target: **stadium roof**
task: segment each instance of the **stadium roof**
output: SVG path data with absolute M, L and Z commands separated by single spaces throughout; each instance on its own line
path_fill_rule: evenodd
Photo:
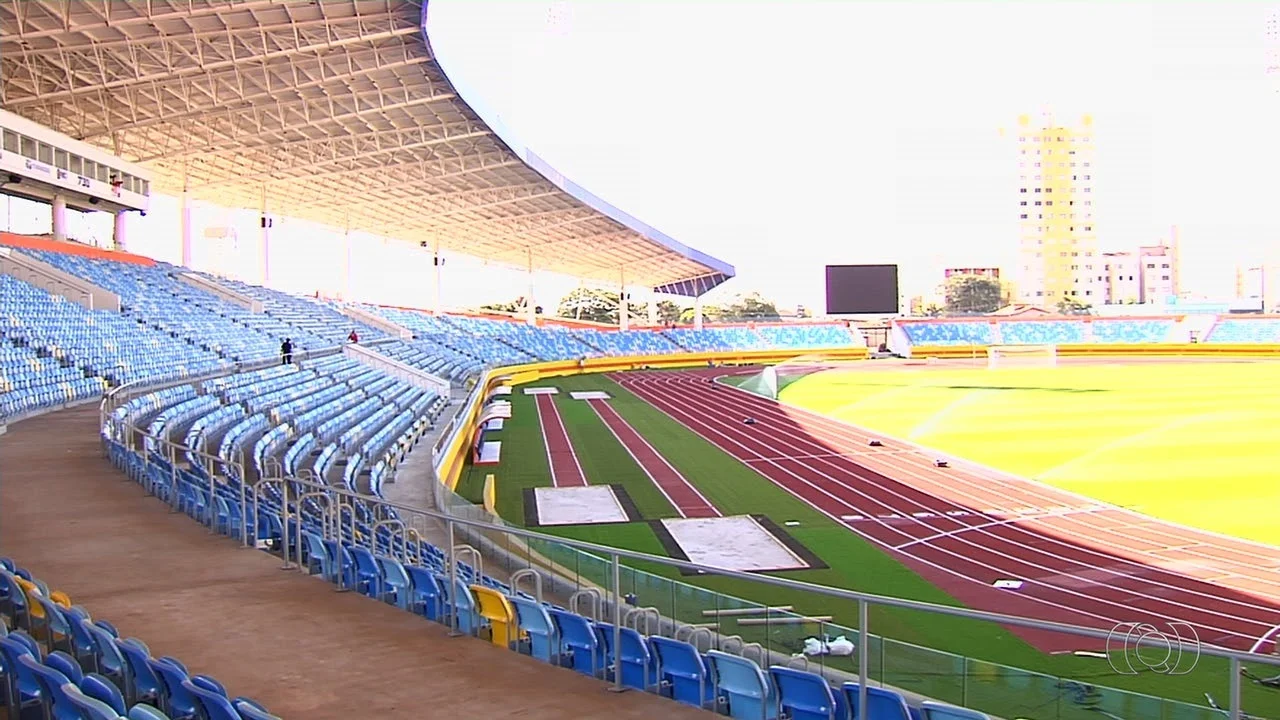
M 6 109 L 142 164 L 156 174 L 152 190 L 179 196 L 186 186 L 191 196 L 231 207 L 266 207 L 267 212 L 385 235 L 499 262 L 615 282 L 624 271 L 627 282 L 697 296 L 734 275 L 733 267 L 678 243 L 582 190 L 526 149 L 509 147 L 457 95 L 426 43 L 421 0 L 10 0 L 0 3 L 0 102 Z

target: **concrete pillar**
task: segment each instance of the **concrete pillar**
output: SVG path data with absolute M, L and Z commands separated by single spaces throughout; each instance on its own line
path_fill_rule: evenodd
M 658 312 L 657 308 L 658 304 L 658 294 L 651 291 L 648 304 L 648 322 L 650 326 L 656 326 L 658 323 Z
M 188 191 L 184 190 L 181 195 L 180 202 L 180 229 L 181 251 L 181 264 L 189 269 L 192 265 L 193 257 L 191 211 L 191 205 Z
M 114 214 L 113 238 L 114 248 L 119 251 L 127 251 L 126 223 L 125 210 L 119 210 Z
M 51 205 L 52 219 L 52 229 L 55 240 L 62 241 L 67 240 L 66 200 L 64 196 L 60 194 L 56 194 L 53 199 Z
M 629 299 L 627 295 L 627 290 L 625 274 L 625 269 L 620 269 L 620 284 L 619 305 L 618 309 L 619 315 L 619 329 L 626 332 L 629 328 Z
M 693 328 L 696 330 L 702 330 L 703 328 L 702 300 L 700 296 L 694 298 Z

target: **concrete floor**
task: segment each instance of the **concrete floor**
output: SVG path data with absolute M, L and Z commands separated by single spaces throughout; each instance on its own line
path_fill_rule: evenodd
M 139 637 L 158 655 L 172 655 L 184 661 L 193 672 L 213 675 L 233 694 L 253 697 L 284 718 L 327 718 L 517 717 L 529 720 L 569 718 L 663 718 L 667 720 L 706 718 L 707 713 L 643 693 L 610 694 L 602 682 L 540 663 L 471 638 L 450 638 L 442 626 L 292 571 L 283 571 L 278 559 L 214 535 L 184 515 L 174 513 L 124 477 L 102 456 L 94 404 L 24 420 L 0 437 L 0 551 L 99 617 L 111 620 L 124 636 Z

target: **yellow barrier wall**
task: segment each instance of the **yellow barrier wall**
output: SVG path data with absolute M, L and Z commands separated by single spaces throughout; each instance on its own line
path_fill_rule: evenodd
M 496 481 L 494 473 L 486 475 L 483 491 L 483 502 L 485 510 L 492 515 L 496 515 Z

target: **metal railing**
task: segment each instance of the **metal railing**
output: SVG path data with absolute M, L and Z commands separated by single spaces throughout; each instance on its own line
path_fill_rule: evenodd
M 417 508 L 297 477 L 265 477 L 249 491 L 239 482 L 240 539 L 253 546 L 266 512 L 263 493 L 274 487 L 285 500 L 278 511 L 282 532 L 281 555 L 287 568 L 293 559 L 302 569 L 302 533 L 308 502 L 314 499 L 323 539 L 361 542 L 356 509 L 361 506 L 376 521 L 366 539 L 371 550 L 378 551 L 379 528 L 399 528 L 389 541 L 388 554 L 395 554 L 395 538 L 401 538 L 401 558 L 422 561 L 420 544 L 411 551 L 402 541 L 411 536 L 420 540 L 431 521 L 442 525 L 449 540 L 439 549 L 448 560 L 450 594 L 457 586 L 459 564 L 467 560 L 477 573 L 484 573 L 484 556 L 516 582 L 533 574 L 536 587 L 570 608 L 590 597 L 590 615 L 612 622 L 616 649 L 622 629 L 633 619 L 637 630 L 644 615 L 644 628 L 725 649 L 729 644 L 776 664 L 801 664 L 834 680 L 855 678 L 863 690 L 873 682 L 930 698 L 1000 714 L 1011 710 L 1023 716 L 1033 707 L 1037 718 L 1097 717 L 1192 720 L 1222 718 L 1222 711 L 1016 669 L 870 634 L 871 608 L 926 613 L 1064 634 L 1095 641 L 1108 641 L 1113 634 L 1096 629 L 910 600 L 713 567 L 509 527 L 444 488 L 442 511 Z M 856 630 L 690 585 L 631 567 L 637 563 L 760 584 L 774 593 L 785 590 L 790 602 L 836 601 L 855 605 L 859 622 Z M 1228 661 L 1228 718 L 1241 720 L 1241 663 L 1270 664 L 1280 659 L 1208 645 L 1192 647 L 1178 648 Z M 114 434 L 131 453 L 149 438 L 171 462 L 167 498 L 177 508 L 179 462 L 192 449 L 127 424 Z M 802 654 L 805 638 L 825 639 L 837 635 L 856 636 L 856 660 Z M 224 473 L 212 472 L 209 479 L 207 507 L 202 519 L 216 531 L 218 486 L 229 484 Z M 211 468 L 227 468 L 243 479 L 244 465 L 202 453 L 194 454 Z M 340 565 L 335 581 L 344 590 L 345 574 Z M 460 629 L 456 611 L 449 622 L 455 633 Z M 1024 704 L 1009 702 L 1012 694 L 1022 694 Z M 621 672 L 615 672 L 614 685 L 621 690 Z M 297 557 L 290 558 L 290 544 L 297 545 Z M 149 460 L 143 452 L 144 478 Z M 865 689 L 858 702 L 865 709 Z M 1163 649 L 1159 640 L 1145 643 Z

